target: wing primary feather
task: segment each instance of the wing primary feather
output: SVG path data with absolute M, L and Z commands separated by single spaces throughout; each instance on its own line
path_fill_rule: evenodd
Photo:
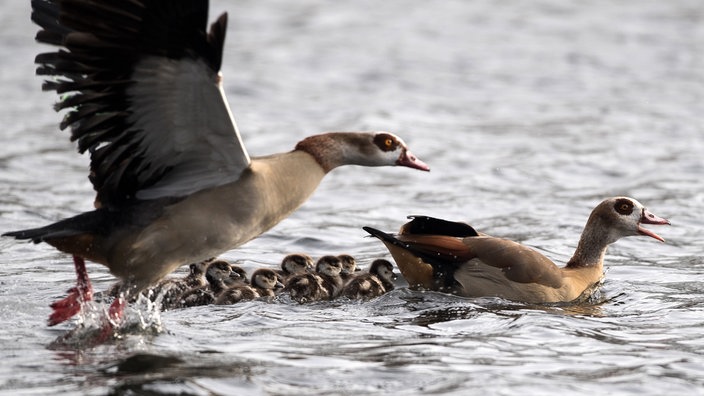
M 395 236 L 370 227 L 363 227 L 363 229 L 375 237 L 386 243 L 391 244 L 407 251 L 419 258 L 425 263 L 430 265 L 433 269 L 433 274 L 434 282 L 440 290 L 450 291 L 462 286 L 454 279 L 454 274 L 461 264 L 472 258 L 471 254 L 462 243 L 461 239 L 453 237 L 424 235 L 420 236 L 409 236 L 403 235 Z
M 40 27 L 36 41 L 60 47 L 55 51 L 36 55 L 37 75 L 47 76 L 41 88 L 63 96 L 53 108 L 67 111 L 59 127 L 71 129 L 71 139 L 77 141 L 79 152 L 91 153 L 90 179 L 98 195 L 97 204 L 109 207 L 123 207 L 135 200 L 181 196 L 236 180 L 249 165 L 249 159 L 218 84 L 228 17 L 224 13 L 208 27 L 208 1 L 198 0 L 32 0 L 32 20 Z

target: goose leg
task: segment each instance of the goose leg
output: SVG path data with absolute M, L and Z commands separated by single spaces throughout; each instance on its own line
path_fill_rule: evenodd
M 124 309 L 126 305 L 126 299 L 122 296 L 118 296 L 112 303 L 109 308 L 108 313 L 108 320 L 110 324 L 118 324 L 121 320 L 124 314 Z
M 76 286 L 68 290 L 68 296 L 60 300 L 56 301 L 49 306 L 54 310 L 49 318 L 48 325 L 52 326 L 63 322 L 80 312 L 82 303 L 86 301 L 92 300 L 93 289 L 87 272 L 84 259 L 74 255 L 73 259 L 77 276 L 77 281 Z
M 126 298 L 121 294 L 113 301 L 108 310 L 108 316 L 99 332 L 97 337 L 94 341 L 99 344 L 115 337 L 115 328 L 118 326 L 124 315 L 124 309 L 127 304 L 126 302 Z

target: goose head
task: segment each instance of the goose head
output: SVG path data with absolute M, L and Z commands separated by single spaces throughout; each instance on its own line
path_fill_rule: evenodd
M 647 210 L 647 208 L 635 199 L 628 197 L 614 197 L 602 201 L 593 211 L 587 223 L 587 227 L 592 227 L 596 229 L 607 236 L 606 244 L 612 243 L 623 237 L 643 235 L 664 242 L 663 238 L 647 228 L 643 227 L 644 224 L 657 225 L 668 225 L 671 223 L 666 219 L 659 217 Z
M 623 237 L 643 235 L 650 237 L 662 242 L 664 239 L 652 231 L 644 227 L 643 224 L 660 225 L 669 225 L 670 223 L 667 219 L 661 218 L 648 211 L 641 203 L 631 197 L 613 197 L 602 201 L 592 212 L 588 219 L 575 252 L 567 264 L 568 267 L 578 267 L 601 266 L 607 246 Z
M 362 153 L 366 154 L 370 166 L 386 166 L 390 165 L 403 166 L 415 169 L 426 171 L 430 170 L 429 166 L 413 155 L 406 144 L 400 137 L 388 132 L 377 132 L 372 135 L 372 145 L 368 145 L 360 146 Z
M 333 132 L 311 136 L 298 143 L 295 149 L 307 152 L 313 156 L 326 172 L 342 165 L 383 166 L 402 166 L 425 171 L 430 171 L 429 166 L 412 154 L 405 142 L 395 134 L 383 131 L 377 132 Z

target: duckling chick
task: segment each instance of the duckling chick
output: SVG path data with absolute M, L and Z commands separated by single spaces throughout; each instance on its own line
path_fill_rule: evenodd
M 316 273 L 305 273 L 292 276 L 287 281 L 283 290 L 284 293 L 288 293 L 292 299 L 300 303 L 329 299 L 329 296 L 325 288 L 322 283 L 322 279 Z
M 253 300 L 260 297 L 259 293 L 254 288 L 249 285 L 244 284 L 231 287 L 223 291 L 216 296 L 214 303 L 217 305 L 229 305 L 237 303 L 243 301 Z
M 276 295 L 276 290 L 281 288 L 282 286 L 278 279 L 277 273 L 270 269 L 259 269 L 252 274 L 251 281 L 251 285 L 243 284 L 235 285 L 228 288 L 219 294 L 215 300 L 215 304 L 222 305 L 234 304 L 243 301 L 251 300 L 262 297 L 272 297 Z
M 189 265 L 189 273 L 182 279 L 167 279 L 173 283 L 178 282 L 180 288 L 186 287 L 189 288 L 199 287 L 207 285 L 207 281 L 205 277 L 206 270 L 210 264 L 209 260 L 197 263 L 193 263 Z M 162 290 L 168 285 L 160 284 Z
M 221 260 L 211 263 L 206 272 L 206 278 L 210 288 L 216 295 L 227 289 L 234 286 L 246 285 L 248 282 L 245 271 L 240 267 Z
M 230 285 L 235 285 L 240 283 L 247 284 L 251 283 L 247 276 L 246 271 L 239 266 L 235 265 L 231 265 L 231 272 L 227 283 Z
M 189 307 L 212 304 L 216 302 L 216 296 L 231 287 L 248 284 L 246 273 L 241 267 L 234 265 L 222 260 L 217 260 L 209 263 L 205 275 L 207 282 L 205 285 L 194 287 L 184 293 L 174 307 L 182 308 Z
M 337 297 L 342 287 L 342 281 L 340 277 L 341 267 L 341 261 L 335 256 L 328 255 L 320 258 L 316 264 L 316 273 L 302 274 L 296 275 L 289 279 L 283 291 L 288 292 L 291 298 L 301 303 L 323 300 L 329 300 Z
M 356 272 L 360 270 L 357 266 L 356 261 L 354 257 L 348 254 L 341 254 L 336 257 L 341 260 L 341 269 L 340 276 L 344 285 L 353 278 Z
M 348 282 L 342 290 L 341 295 L 353 299 L 369 299 L 380 296 L 394 289 L 393 280 L 397 280 L 397 276 L 393 271 L 393 266 L 389 261 L 382 259 L 377 259 L 372 264 L 368 272 L 356 276 Z
M 189 273 L 183 278 L 166 278 L 162 280 L 156 285 L 142 291 L 139 295 L 143 295 L 153 302 L 161 299 L 161 309 L 166 310 L 181 307 L 181 300 L 184 294 L 195 288 L 202 288 L 207 286 L 205 275 L 206 270 L 213 259 L 209 259 L 198 263 L 193 263 L 189 265 Z M 121 292 L 122 282 L 117 282 L 104 292 L 100 293 L 98 297 L 99 300 L 105 297 L 118 298 Z M 132 296 L 130 302 L 135 302 L 138 296 Z
M 285 256 L 281 263 L 281 269 L 276 271 L 279 281 L 284 284 L 294 275 L 308 273 L 314 271 L 314 264 L 313 260 L 309 255 L 302 253 L 297 253 Z
M 277 273 L 270 269 L 257 269 L 252 275 L 251 281 L 253 289 L 258 293 L 260 297 L 272 297 L 276 295 L 276 291 L 283 287 L 282 283 L 279 281 Z
M 207 285 L 207 281 L 205 277 L 206 271 L 210 264 L 210 260 L 197 263 L 193 263 L 189 265 L 189 274 L 183 279 L 189 287 L 199 287 Z
M 341 291 L 343 285 L 340 274 L 342 270 L 342 262 L 338 257 L 329 255 L 320 258 L 316 264 L 316 273 L 324 280 L 323 285 L 327 288 L 330 300 L 337 297 Z
M 182 297 L 191 290 L 201 288 L 207 285 L 205 274 L 206 270 L 211 263 L 207 261 L 196 263 L 189 264 L 189 274 L 182 279 L 165 279 L 156 286 L 150 289 L 150 293 L 146 295 L 153 301 L 157 301 L 160 297 L 161 301 L 161 309 L 165 310 L 177 308 L 182 306 Z

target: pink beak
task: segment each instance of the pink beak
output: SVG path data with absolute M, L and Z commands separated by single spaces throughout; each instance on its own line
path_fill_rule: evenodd
M 662 242 L 665 242 L 664 238 L 661 237 L 655 233 L 647 229 L 643 228 L 640 224 L 668 225 L 671 224 L 669 220 L 659 217 L 653 214 L 644 208 L 642 211 L 642 215 L 638 227 L 638 232 L 642 235 L 649 236 Z
M 402 154 L 398 159 L 396 163 L 397 165 L 425 171 L 430 171 L 429 166 L 415 156 L 408 150 L 403 150 Z

